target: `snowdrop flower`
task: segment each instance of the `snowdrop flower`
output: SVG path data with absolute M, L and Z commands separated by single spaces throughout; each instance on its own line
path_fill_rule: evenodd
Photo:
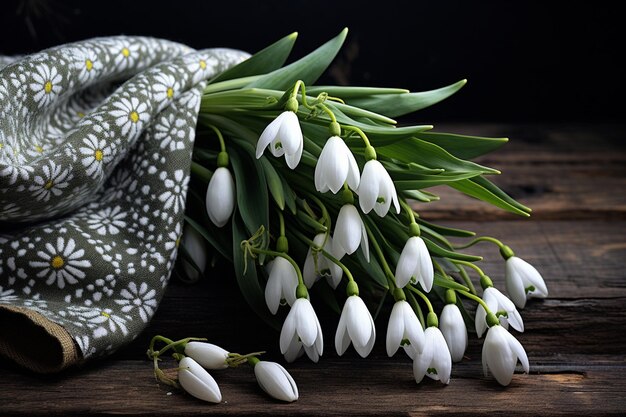
M 292 402 L 298 399 L 299 396 L 298 389 L 294 380 L 284 367 L 277 363 L 266 361 L 259 361 L 254 366 L 254 370 L 257 381 L 261 388 L 269 395 L 276 399 L 288 402 Z
M 506 387 L 511 381 L 518 359 L 521 363 L 525 373 L 529 373 L 529 362 L 525 351 L 520 342 L 503 327 L 498 324 L 489 328 L 483 347 L 482 354 L 483 371 L 486 377 L 490 371 L 499 383 Z
M 512 301 L 494 287 L 487 287 L 483 293 L 483 300 L 494 314 L 501 313 L 499 317 L 500 323 L 507 330 L 509 323 L 512 328 L 520 332 L 524 332 L 524 326 L 522 318 Z M 484 332 L 487 328 L 486 313 L 485 309 L 479 304 L 476 310 L 475 321 L 475 326 L 478 337 L 481 337 Z
M 337 264 L 327 259 L 321 252 L 315 252 L 310 246 L 306 257 L 302 272 L 304 281 L 308 289 L 311 288 L 316 281 L 322 276 L 326 276 L 330 285 L 335 289 L 339 283 L 343 275 L 343 270 Z M 323 247 L 324 251 L 333 254 L 333 240 L 330 235 L 327 237 L 325 233 L 319 233 L 314 237 L 313 241 L 316 247 Z
M 189 357 L 184 357 L 179 363 L 178 380 L 182 388 L 191 395 L 202 400 L 215 403 L 221 402 L 222 398 L 220 390 L 216 382 L 210 374 L 193 359 Z
M 333 253 L 339 260 L 346 254 L 351 254 L 355 252 L 360 245 L 367 261 L 369 262 L 369 254 L 368 239 L 366 230 L 362 220 L 355 206 L 351 204 L 344 204 L 340 210 L 337 219 L 334 232 L 333 245 Z
M 315 170 L 315 186 L 318 191 L 323 193 L 329 190 L 335 194 L 342 188 L 343 184 L 347 182 L 348 186 L 355 191 L 358 188 L 360 180 L 360 172 L 355 158 L 343 139 L 337 136 L 332 136 L 327 141 L 319 157 Z
M 294 169 L 300 161 L 303 150 L 303 137 L 296 112 L 290 111 L 284 111 L 265 128 L 260 137 L 257 143 L 256 152 L 256 159 L 260 158 L 265 150 L 269 145 L 271 153 L 276 157 L 284 156 L 287 164 L 289 168 Z
M 211 220 L 216 226 L 221 227 L 227 223 L 233 212 L 236 198 L 235 191 L 235 184 L 231 172 L 225 167 L 218 167 L 211 178 L 207 189 L 206 198 L 206 207 L 208 215 Z
M 446 341 L 453 361 L 457 362 L 462 360 L 464 354 L 468 344 L 468 336 L 466 326 L 460 311 L 456 304 L 446 304 L 440 316 L 440 329 Z
M 395 187 L 391 178 L 386 170 L 379 161 L 373 159 L 365 163 L 358 189 L 360 207 L 365 214 L 369 213 L 373 209 L 381 217 L 385 216 L 389 210 L 391 203 L 393 202 L 396 212 L 400 214 L 400 207 Z
M 401 345 L 405 346 L 410 345 L 414 349 L 406 350 L 409 355 L 413 352 L 423 352 L 425 342 L 423 329 L 415 313 L 409 304 L 403 300 L 399 300 L 393 306 L 388 324 L 386 342 L 386 348 L 388 356 L 392 357 Z
M 425 244 L 422 238 L 417 236 L 412 236 L 407 241 L 402 251 L 397 264 L 395 276 L 398 287 L 401 288 L 405 287 L 409 282 L 414 281 L 419 282 L 426 292 L 430 292 L 433 284 L 434 276 L 434 270 L 432 260 Z
M 188 224 L 185 224 L 182 239 L 182 244 L 193 262 L 194 262 L 198 269 L 184 259 L 182 264 L 185 274 L 191 279 L 195 281 L 199 278 L 199 275 L 204 273 L 206 268 L 206 254 L 207 248 L 204 237 L 192 226 Z
M 185 345 L 184 354 L 192 358 L 202 366 L 202 368 L 215 370 L 220 369 L 224 369 L 228 367 L 227 360 L 229 352 L 219 346 L 209 343 L 192 341 Z
M 267 266 L 269 276 L 265 290 L 265 299 L 269 309 L 275 315 L 282 300 L 286 300 L 289 305 L 293 305 L 296 300 L 296 290 L 298 283 L 297 273 L 292 264 L 284 258 L 279 256 L 269 263 Z
M 344 305 L 337 329 L 335 340 L 335 345 L 338 355 L 343 355 L 352 341 L 356 351 L 364 358 L 368 356 L 372 349 L 376 338 L 376 332 L 373 319 L 362 299 L 357 295 L 351 295 L 347 299 Z
M 526 303 L 527 299 L 534 297 L 541 298 L 546 298 L 548 295 L 548 290 L 542 277 L 538 271 L 529 263 L 515 256 L 511 256 L 506 260 L 505 279 L 506 289 L 512 300 L 519 309 L 524 308 Z
M 323 352 L 323 337 L 319 321 L 311 304 L 307 298 L 298 298 L 294 303 L 283 325 L 280 336 L 280 345 L 281 353 L 286 354 L 289 350 L 290 354 L 286 356 L 290 359 L 294 359 L 293 354 L 296 346 L 303 347 L 310 359 L 314 362 L 318 361 Z
M 416 382 L 420 383 L 425 375 L 434 380 L 439 380 L 445 384 L 449 384 L 452 364 L 451 357 L 446 341 L 440 330 L 437 327 L 431 326 L 424 331 L 425 341 L 423 352 L 416 352 L 413 364 L 413 371 Z

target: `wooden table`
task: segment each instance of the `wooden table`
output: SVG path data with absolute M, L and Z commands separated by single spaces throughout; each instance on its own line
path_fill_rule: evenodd
M 204 336 L 233 351 L 243 352 L 265 349 L 269 359 L 280 360 L 277 333 L 255 318 L 238 294 L 231 275 L 223 272 L 193 287 L 173 283 L 148 330 L 131 345 L 106 360 L 59 375 L 42 377 L 19 369 L 6 362 L 0 362 L 0 415 L 104 415 L 124 413 L 158 415 L 204 414 L 305 415 L 460 415 L 484 413 L 508 415 L 624 415 L 626 411 L 626 312 L 626 153 L 622 147 L 626 137 L 626 126 L 581 124 L 517 125 L 472 124 L 439 126 L 439 130 L 495 136 L 509 136 L 512 141 L 501 150 L 480 160 L 504 172 L 495 181 L 516 198 L 535 209 L 531 219 L 519 219 L 449 190 L 439 189 L 443 199 L 420 213 L 425 218 L 503 238 L 521 256 L 539 268 L 549 285 L 550 297 L 546 300 L 529 302 L 523 313 L 527 332 L 518 335 L 530 358 L 530 375 L 516 374 L 509 388 L 500 387 L 493 379 L 483 378 L 480 358 L 481 344 L 472 334 L 466 360 L 453 366 L 452 381 L 448 387 L 427 379 L 418 385 L 414 382 L 410 360 L 402 355 L 387 359 L 384 348 L 387 314 L 382 314 L 377 321 L 378 339 L 372 355 L 364 361 L 352 351 L 338 358 L 333 345 L 336 316 L 325 320 L 326 351 L 319 365 L 302 360 L 287 366 L 299 385 L 300 399 L 293 405 L 274 402 L 260 391 L 248 367 L 214 373 L 225 399 L 221 405 L 208 405 L 156 383 L 145 353 L 150 336 L 159 333 L 175 338 L 193 335 Z M 498 286 L 503 287 L 503 264 L 488 244 L 476 245 L 474 252 L 485 256 L 484 268 Z

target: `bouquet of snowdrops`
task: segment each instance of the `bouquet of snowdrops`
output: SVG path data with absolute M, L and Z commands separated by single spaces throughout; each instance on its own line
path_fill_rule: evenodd
M 499 147 L 508 140 L 431 132 L 433 125 L 398 126 L 393 119 L 439 102 L 459 90 L 466 80 L 432 91 L 412 93 L 404 89 L 315 85 L 316 81 L 340 50 L 347 30 L 303 58 L 282 67 L 297 37 L 293 33 L 208 82 L 202 99 L 187 207 L 187 223 L 180 249 L 182 258 L 177 273 L 192 279 L 205 272 L 207 253 L 212 251 L 231 261 L 242 295 L 258 315 L 271 322 L 280 309 L 287 310 L 278 342 L 287 363 L 305 354 L 316 363 L 324 351 L 323 334 L 313 305 L 324 302 L 340 314 L 334 344 L 340 356 L 352 345 L 361 357 L 370 355 L 377 333 L 372 316 L 388 301 L 394 301 L 386 333 L 386 350 L 390 357 L 401 348 L 413 361 L 413 373 L 418 384 L 425 376 L 449 383 L 452 363 L 462 360 L 468 341 L 468 327 L 474 327 L 479 338 L 486 334 L 482 357 L 485 374 L 490 372 L 501 385 L 509 385 L 519 358 L 525 372 L 530 369 L 525 350 L 508 329 L 525 330 L 517 308 L 523 308 L 530 297 L 547 297 L 548 291 L 540 274 L 499 240 L 469 231 L 434 224 L 418 216 L 418 205 L 439 199 L 426 189 L 443 184 L 508 211 L 528 217 L 530 209 L 512 199 L 486 177 L 500 172 L 469 160 Z M 236 355 L 210 344 L 187 340 L 175 342 L 165 339 L 166 345 L 211 369 L 248 362 L 258 368 L 258 354 Z M 482 258 L 459 251 L 483 240 L 496 245 L 505 261 L 507 298 L 477 264 Z M 279 368 L 260 385 L 272 395 L 290 402 L 298 397 L 294 381 L 279 364 Z M 460 248 L 449 241 L 449 236 L 473 239 Z M 474 319 L 466 311 L 466 303 L 477 303 Z M 468 271 L 478 276 L 482 291 L 477 291 Z M 441 312 L 434 311 L 433 299 L 446 304 Z M 213 381 L 200 386 L 214 394 Z M 152 358 L 159 356 L 152 346 Z

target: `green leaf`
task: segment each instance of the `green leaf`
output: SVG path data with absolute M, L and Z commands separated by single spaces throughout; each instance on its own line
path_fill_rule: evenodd
M 407 89 L 391 88 L 364 87 L 350 86 L 315 86 L 311 86 L 306 88 L 307 95 L 314 96 L 318 95 L 322 93 L 326 93 L 330 96 L 346 100 L 346 99 L 367 97 L 374 95 L 394 95 L 411 93 Z
M 380 94 L 367 97 L 361 97 L 348 100 L 348 104 L 392 117 L 400 116 L 420 110 L 442 101 L 456 92 L 466 84 L 467 80 L 464 79 L 445 87 L 430 91 L 409 93 L 405 94 Z
M 272 165 L 267 158 L 261 158 L 260 160 L 265 176 L 268 188 L 278 207 L 282 210 L 284 210 L 285 204 L 285 195 L 283 187 L 283 183 L 280 176 Z
M 296 40 L 298 34 L 295 32 L 284 37 L 271 45 L 256 53 L 248 59 L 218 75 L 208 82 L 211 84 L 223 81 L 271 72 L 279 68 L 284 64 L 290 53 Z
M 473 182 L 474 182 L 481 186 L 508 203 L 528 213 L 532 212 L 532 209 L 518 202 L 503 191 L 489 180 L 485 178 L 481 177 L 473 178 Z
M 503 145 L 508 142 L 508 138 L 495 138 L 471 136 L 447 133 L 431 132 L 424 132 L 416 134 L 415 136 L 425 141 L 433 143 L 441 147 L 456 157 L 464 159 L 472 159 L 476 157 L 493 151 L 499 148 Z
M 269 227 L 268 206 L 269 200 L 266 179 L 260 162 L 256 158 L 252 157 L 246 152 L 241 152 L 239 148 L 229 147 L 228 151 L 235 178 L 238 210 L 247 229 L 248 233 L 248 237 L 258 230 L 260 226 Z
M 425 236 L 422 237 L 429 251 L 432 255 L 441 257 L 445 258 L 461 260 L 473 262 L 482 260 L 483 257 L 466 254 L 445 249 L 433 242 L 432 240 Z
M 311 53 L 297 61 L 291 64 L 267 74 L 260 78 L 249 84 L 248 87 L 252 87 L 279 90 L 286 90 L 292 86 L 297 80 L 301 80 L 307 85 L 312 85 L 326 69 L 335 57 L 342 45 L 346 37 L 348 31 L 346 27 L 341 33 Z
M 203 236 L 203 238 L 223 256 L 229 261 L 232 262 L 232 255 L 230 246 L 232 246 L 232 242 L 229 238 L 231 237 L 226 233 L 221 233 L 218 228 L 209 226 L 208 228 L 189 216 L 185 216 L 185 221 Z
M 377 148 L 377 152 L 381 155 L 407 163 L 412 162 L 434 168 L 442 168 L 449 172 L 473 172 L 481 174 L 499 174 L 497 170 L 477 164 L 473 162 L 460 159 L 456 157 L 437 145 L 417 138 L 410 138 Z
M 424 225 L 433 230 L 441 234 L 446 236 L 463 237 L 469 237 L 476 236 L 474 232 L 461 229 L 448 227 L 434 224 L 426 221 L 420 218 L 416 218 L 416 222 L 421 225 Z
M 270 315 L 265 304 L 264 292 L 259 283 L 255 261 L 249 256 L 244 258 L 244 253 L 240 246 L 242 241 L 249 238 L 246 228 L 237 212 L 233 215 L 232 224 L 233 246 L 233 263 L 236 279 L 241 292 L 245 300 L 259 317 L 277 330 L 280 330 L 280 325 L 275 317 Z
M 441 199 L 434 194 L 423 191 L 417 190 L 403 190 L 399 192 L 404 198 L 411 199 L 427 203 Z
M 443 277 L 439 272 L 435 272 L 433 284 L 436 286 L 451 289 L 464 291 L 468 291 L 468 288 L 461 284 L 457 283 L 458 282 Z
M 416 177 L 420 179 L 394 181 L 397 190 L 417 190 L 442 184 L 446 184 L 460 180 L 474 177 L 482 174 L 475 172 L 453 172 L 451 173 L 444 173 L 437 175 L 416 175 Z
M 449 184 L 449 186 L 468 195 L 513 213 L 527 217 L 530 214 L 517 207 L 517 204 L 513 204 L 505 199 L 501 198 L 498 194 L 493 192 L 493 187 L 496 186 L 489 182 L 490 186 L 484 186 L 475 182 L 475 178 L 472 179 L 462 180 Z

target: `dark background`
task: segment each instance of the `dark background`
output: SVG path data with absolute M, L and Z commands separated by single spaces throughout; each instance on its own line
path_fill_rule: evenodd
M 623 69 L 618 63 L 624 53 L 622 16 L 609 2 L 499 1 L 470 2 L 466 1 L 301 1 L 173 1 L 169 2 L 11 0 L 0 2 L 0 54 L 23 54 L 61 43 L 97 36 L 124 34 L 150 35 L 179 41 L 196 48 L 226 46 L 254 52 L 292 31 L 298 31 L 300 35 L 292 56 L 298 58 L 335 35 L 345 26 L 350 28 L 348 39 L 330 74 L 325 75 L 320 83 L 402 87 L 417 91 L 437 88 L 467 77 L 469 84 L 454 97 L 415 116 L 422 122 L 458 121 L 542 122 L 547 121 L 614 122 L 622 120 L 624 88 Z

